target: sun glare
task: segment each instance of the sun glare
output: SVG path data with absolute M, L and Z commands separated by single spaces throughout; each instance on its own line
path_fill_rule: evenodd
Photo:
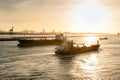
M 76 32 L 102 32 L 106 31 L 108 26 L 109 26 L 108 24 L 110 16 L 109 17 L 110 13 L 109 10 L 104 6 L 98 4 L 94 1 L 89 1 L 87 2 L 82 4 L 76 5 L 74 6 L 70 15 L 71 19 L 70 18 L 71 22 L 71 31 Z
M 93 70 L 97 69 L 97 66 L 96 65 L 98 64 L 98 60 L 96 56 L 97 55 L 91 55 L 88 59 L 84 59 L 85 63 L 85 64 L 81 66 L 83 69 L 88 70 Z
M 97 44 L 97 37 L 93 36 L 91 37 L 85 37 L 84 40 L 86 42 L 84 42 L 86 46 L 91 46 L 93 44 Z

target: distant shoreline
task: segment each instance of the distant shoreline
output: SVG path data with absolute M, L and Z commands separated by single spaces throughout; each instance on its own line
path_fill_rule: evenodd
M 61 33 L 28 33 L 16 32 L 10 33 L 12 32 L 0 32 L 0 35 L 50 35 L 59 34 Z
M 0 35 L 52 35 L 61 34 L 61 33 L 56 32 L 56 33 L 47 32 L 45 33 L 39 32 L 41 33 L 31 33 L 17 32 L 11 32 L 13 33 L 9 32 L 0 32 Z M 80 35 L 84 36 L 82 35 L 86 36 L 84 35 L 89 36 L 95 35 L 100 36 L 106 36 L 104 35 L 108 36 L 106 35 L 114 36 L 118 34 L 106 33 L 75 33 L 67 32 L 63 32 L 62 34 L 71 35 L 75 36 Z

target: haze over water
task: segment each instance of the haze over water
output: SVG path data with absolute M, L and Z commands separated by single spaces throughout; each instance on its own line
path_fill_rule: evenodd
M 49 46 L 27 47 L 25 48 L 17 47 L 18 42 L 16 41 L 0 42 L 0 80 L 44 80 L 119 80 L 120 78 L 120 37 L 116 36 L 107 36 L 108 38 L 108 40 L 101 40 L 100 42 L 100 46 L 101 44 L 99 51 L 91 52 L 89 52 L 81 54 L 65 56 L 59 56 L 55 55 L 54 50 L 56 46 Z M 73 40 L 76 42 L 83 42 L 86 37 L 70 37 L 69 39 Z M 98 38 L 102 36 L 96 37 L 93 36 L 92 38 Z M 1 36 L 0 34 L 0 37 L 4 37 L 5 36 Z M 6 37 L 10 37 L 9 35 Z

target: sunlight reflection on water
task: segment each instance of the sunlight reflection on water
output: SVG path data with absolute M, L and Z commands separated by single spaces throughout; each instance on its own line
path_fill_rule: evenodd
M 81 68 L 87 70 L 96 70 L 97 68 L 98 60 L 96 56 L 96 55 L 91 54 L 89 58 L 86 59 L 86 58 L 83 59 L 84 63 L 85 64 L 81 65 Z
M 95 80 L 99 77 L 97 77 L 98 75 L 97 74 L 100 69 L 99 62 L 98 57 L 97 59 L 97 54 L 93 53 L 95 54 L 92 53 L 87 56 L 85 55 L 86 56 L 82 55 L 81 56 L 77 56 L 77 57 L 74 61 L 75 64 L 74 65 L 73 71 L 72 69 L 71 72 L 74 76 L 78 77 L 82 75 L 83 77 L 83 79 L 90 79 Z M 83 56 L 85 57 L 83 59 Z M 89 78 L 88 76 L 89 74 Z

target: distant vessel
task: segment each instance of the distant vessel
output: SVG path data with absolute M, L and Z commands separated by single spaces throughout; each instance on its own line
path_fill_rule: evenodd
M 61 45 L 57 48 L 56 48 L 55 52 L 56 54 L 65 55 L 75 54 L 87 52 L 94 51 L 98 50 L 98 49 L 100 46 L 98 41 L 97 40 L 97 44 L 89 46 L 85 46 L 84 44 L 81 46 L 80 46 L 77 44 L 76 44 L 72 41 L 67 41 Z M 73 45 L 77 45 L 78 46 L 75 46 Z
M 55 35 L 54 39 L 53 37 L 29 37 L 23 38 L 18 40 L 19 42 L 18 46 L 23 47 L 35 46 L 39 46 L 50 45 L 59 45 L 67 40 L 67 36 L 65 36 L 62 34 L 58 35 Z
M 100 40 L 107 40 L 109 38 L 105 37 L 101 37 L 101 38 L 98 39 Z

